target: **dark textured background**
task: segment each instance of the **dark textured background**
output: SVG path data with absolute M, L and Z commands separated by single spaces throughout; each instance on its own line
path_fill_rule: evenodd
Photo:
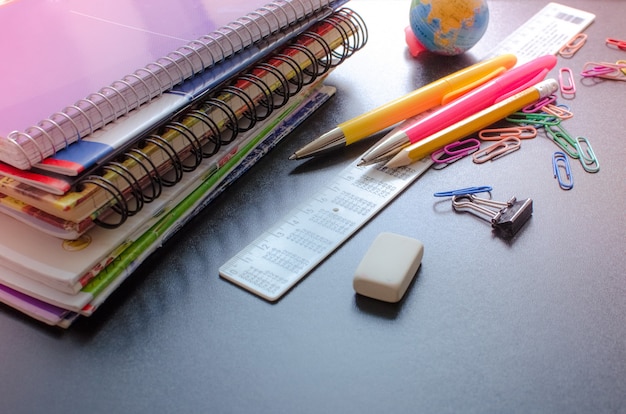
M 330 157 L 303 162 L 286 161 L 294 150 L 338 123 L 476 61 L 547 2 L 490 0 L 491 22 L 483 40 L 465 56 L 453 58 L 424 55 L 418 59 L 408 57 L 402 32 L 408 21 L 409 1 L 355 0 L 348 4 L 365 18 L 370 31 L 370 43 L 333 73 L 327 82 L 339 88 L 334 98 L 160 249 L 90 319 L 81 319 L 67 331 L 46 327 L 4 306 L 0 307 L 0 410 L 5 413 L 68 412 L 231 412 L 294 413 L 317 412 L 614 413 L 626 413 L 626 257 L 624 106 L 626 82 L 607 82 L 585 87 L 577 80 L 578 93 L 568 103 L 576 116 L 565 124 L 570 132 L 588 137 L 602 165 L 599 174 L 585 173 L 578 162 L 572 162 L 575 185 L 572 191 L 561 191 L 552 176 L 551 155 L 557 148 L 545 137 L 523 142 L 521 151 L 479 167 L 467 158 L 441 171 L 429 171 L 277 303 L 268 303 L 218 277 L 218 267 L 362 153 L 373 141 L 359 143 Z M 393 306 L 354 296 L 352 274 L 373 238 L 384 230 L 420 239 L 426 245 L 422 266 L 403 301 Z M 493 236 L 489 225 L 471 215 L 453 213 L 448 202 L 431 197 L 434 192 L 472 185 L 492 185 L 494 199 L 505 200 L 512 196 L 534 199 L 535 213 L 514 240 L 507 242 Z M 565 3 L 598 14 L 587 43 L 572 59 L 560 59 L 556 68 L 568 66 L 578 74 L 586 61 L 625 59 L 626 53 L 605 47 L 605 37 L 625 38 L 626 1 L 572 0 Z

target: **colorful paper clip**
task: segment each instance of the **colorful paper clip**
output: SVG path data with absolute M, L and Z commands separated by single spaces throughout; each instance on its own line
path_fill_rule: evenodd
M 573 114 L 567 105 L 559 104 L 560 105 L 549 104 L 543 107 L 544 112 L 555 116 L 562 120 L 572 118 Z
M 513 237 L 532 215 L 533 207 L 532 199 L 527 199 L 519 201 L 514 196 L 506 202 L 498 201 L 476 197 L 473 193 L 464 195 L 455 195 L 452 199 L 452 204 L 455 211 L 466 211 L 477 212 L 479 217 L 489 219 L 493 228 L 507 238 Z
M 587 38 L 587 35 L 583 33 L 579 33 L 572 38 L 559 50 L 559 54 L 563 57 L 568 58 L 572 57 L 586 42 Z
M 554 125 L 560 124 L 561 120 L 555 116 L 550 114 L 544 113 L 533 113 L 515 112 L 506 117 L 505 120 L 512 123 L 524 125 L 531 125 L 537 128 Z
M 448 197 L 457 196 L 487 192 L 492 192 L 492 186 L 472 186 L 474 187 L 469 187 L 455 190 L 439 192 L 432 194 L 436 197 Z
M 605 79 L 626 81 L 626 63 L 621 63 L 624 61 L 619 61 L 618 63 L 600 62 L 586 62 L 580 75 L 586 78 L 601 78 Z
M 532 126 L 527 126 L 521 125 L 518 127 L 496 128 L 484 129 L 479 132 L 479 139 L 486 141 L 498 141 L 506 137 L 511 136 L 515 136 L 521 139 L 531 139 L 537 137 L 537 129 Z
M 521 112 L 526 113 L 536 113 L 541 112 L 543 107 L 549 104 L 556 102 L 557 97 L 553 94 L 541 99 L 536 102 L 526 106 L 526 107 L 522 108 Z
M 545 130 L 548 137 L 552 139 L 563 151 L 573 158 L 579 158 L 578 150 L 575 139 L 571 136 L 567 130 L 560 124 L 554 125 L 546 126 Z
M 608 46 L 615 47 L 622 50 L 626 51 L 626 40 L 622 40 L 613 38 L 606 38 L 606 43 Z
M 560 187 L 565 190 L 569 190 L 573 188 L 574 184 L 573 178 L 569 161 L 566 154 L 562 152 L 558 151 L 554 152 L 552 161 L 553 167 L 553 172 L 554 178 L 556 178 Z
M 560 68 L 559 73 L 559 82 L 560 90 L 562 95 L 572 95 L 576 93 L 576 89 L 574 77 L 572 70 L 566 67 Z
M 468 138 L 466 139 L 457 141 L 447 145 L 443 148 L 433 152 L 431 158 L 435 164 L 434 163 L 433 169 L 441 169 L 454 162 L 474 152 L 480 148 L 480 141 L 474 138 Z
M 592 173 L 598 172 L 600 168 L 599 162 L 587 138 L 579 136 L 575 140 L 577 150 L 579 154 L 579 158 L 583 167 L 585 171 Z
M 473 162 L 479 164 L 488 161 L 496 159 L 517 150 L 521 147 L 521 140 L 515 136 L 508 136 L 483 149 L 476 152 L 472 155 Z

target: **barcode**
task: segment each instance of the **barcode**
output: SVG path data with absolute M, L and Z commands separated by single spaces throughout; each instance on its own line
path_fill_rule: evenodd
M 577 25 L 582 23 L 585 20 L 581 17 L 561 12 L 560 12 L 556 14 L 556 18 L 566 21 L 570 22 Z

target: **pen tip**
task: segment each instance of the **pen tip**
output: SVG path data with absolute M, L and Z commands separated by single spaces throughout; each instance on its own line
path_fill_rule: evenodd
M 296 160 L 298 158 L 295 152 L 293 155 L 292 153 L 291 157 L 290 155 L 288 159 L 291 160 Z

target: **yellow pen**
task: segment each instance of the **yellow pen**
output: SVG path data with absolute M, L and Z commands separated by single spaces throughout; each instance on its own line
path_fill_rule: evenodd
M 394 168 L 408 165 L 451 143 L 477 131 L 481 130 L 532 103 L 551 95 L 558 90 L 558 82 L 552 78 L 538 83 L 471 116 L 404 148 L 384 166 Z
M 395 124 L 433 108 L 445 104 L 496 77 L 514 66 L 517 61 L 516 55 L 505 54 L 475 64 L 440 79 L 381 106 L 340 124 L 336 127 L 295 152 L 289 159 L 301 159 L 325 153 L 333 149 L 349 145 Z

